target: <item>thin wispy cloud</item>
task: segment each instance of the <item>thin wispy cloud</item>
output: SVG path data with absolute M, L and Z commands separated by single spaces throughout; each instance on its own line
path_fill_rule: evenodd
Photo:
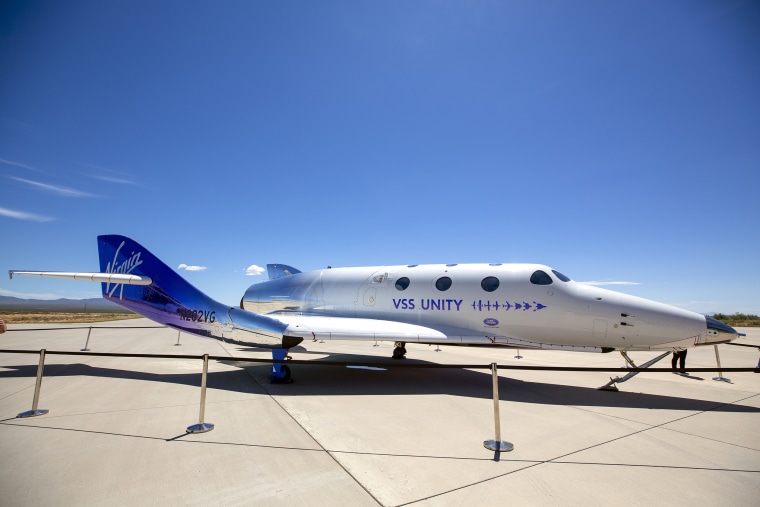
M 0 207 L 0 215 L 3 216 L 16 219 L 23 220 L 41 222 L 47 222 L 57 220 L 54 218 L 36 214 L 3 208 Z
M 0 117 L 0 126 L 11 131 L 25 133 L 35 129 L 33 126 L 23 122 L 13 119 L 5 117 Z
M 23 178 L 11 176 L 6 176 L 7 178 L 47 191 L 68 197 L 97 197 L 94 195 L 89 193 L 66 187 L 52 185 Z
M 577 283 L 582 283 L 588 285 L 599 286 L 614 285 L 633 286 L 642 284 L 638 282 L 624 281 L 584 281 Z
M 111 183 L 120 184 L 132 185 L 136 186 L 140 184 L 133 181 L 128 180 L 121 178 L 107 176 L 97 175 L 91 174 L 90 177 L 94 179 Z
M 0 158 L 0 163 L 1 163 L 17 167 L 20 167 L 29 170 L 37 172 L 42 172 L 40 170 L 25 164 L 5 159 Z
M 92 164 L 82 163 L 81 165 L 88 168 L 96 170 L 102 173 L 109 173 L 107 174 L 86 174 L 91 178 L 106 182 L 118 184 L 139 186 L 139 183 L 130 180 L 124 177 L 122 173 L 108 168 Z
M 183 263 L 178 266 L 179 271 L 180 270 L 191 271 L 203 271 L 207 269 L 205 266 L 189 265 Z
M 262 274 L 265 270 L 265 269 L 259 266 L 255 265 L 252 265 L 247 268 L 246 269 L 246 275 L 249 276 L 257 276 Z

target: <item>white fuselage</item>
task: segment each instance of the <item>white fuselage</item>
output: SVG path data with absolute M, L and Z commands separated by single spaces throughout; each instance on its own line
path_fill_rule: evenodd
M 721 340 L 708 336 L 705 316 L 672 306 L 572 281 L 547 266 L 535 264 L 458 264 L 328 269 L 286 276 L 251 286 L 243 297 L 242 308 L 258 313 L 269 314 L 286 323 L 291 322 L 287 335 L 327 339 L 366 339 L 375 329 L 381 340 L 385 326 L 401 323 L 416 326 L 403 341 L 430 343 L 488 344 L 581 350 L 643 350 L 690 346 Z M 344 333 L 323 317 L 340 317 L 341 322 L 353 322 Z

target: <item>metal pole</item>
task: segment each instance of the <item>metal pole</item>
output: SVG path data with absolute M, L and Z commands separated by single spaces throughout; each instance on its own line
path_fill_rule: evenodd
M 45 349 L 40 349 L 40 357 L 37 374 L 32 408 L 30 411 L 23 412 L 17 415 L 18 418 L 32 417 L 46 414 L 50 411 L 46 409 L 38 409 L 38 404 L 42 378 L 44 367 Z
M 201 387 L 200 414 L 199 412 L 199 423 L 188 427 L 186 431 L 189 433 L 200 433 L 209 431 L 215 428 L 213 424 L 204 422 L 205 410 L 206 388 L 206 384 L 209 354 L 203 354 L 203 367 Z
M 181 335 L 181 331 L 178 331 L 178 335 L 177 344 L 176 342 L 175 346 L 179 346 L 181 345 L 180 340 Z
M 714 381 L 722 381 L 730 383 L 732 381 L 728 378 L 722 377 L 722 373 L 718 347 L 717 343 L 714 347 L 716 358 L 718 369 L 718 376 L 713 378 Z
M 512 451 L 514 447 L 512 443 L 501 440 L 500 427 L 499 402 L 498 383 L 498 370 L 497 363 L 493 362 L 491 365 L 493 390 L 494 412 L 495 434 L 495 440 L 487 440 L 482 444 L 488 449 L 494 451 Z
M 92 326 L 90 326 L 88 332 L 85 347 L 80 350 L 83 351 L 89 351 L 90 349 L 88 347 L 89 342 L 92 329 Z

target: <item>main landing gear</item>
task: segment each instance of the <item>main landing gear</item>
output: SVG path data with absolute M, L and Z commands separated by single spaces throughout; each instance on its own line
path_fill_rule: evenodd
M 407 352 L 405 346 L 405 342 L 395 342 L 395 346 L 392 357 L 394 359 L 405 359 L 405 356 Z
M 292 383 L 291 372 L 290 368 L 286 365 L 285 365 L 280 362 L 292 358 L 286 354 L 289 349 L 281 348 L 272 349 L 273 364 L 269 379 L 271 383 Z

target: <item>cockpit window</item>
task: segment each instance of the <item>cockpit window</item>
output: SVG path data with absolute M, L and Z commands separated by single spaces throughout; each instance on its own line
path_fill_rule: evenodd
M 555 275 L 559 279 L 564 282 L 570 282 L 571 280 L 570 278 L 563 274 L 555 270 L 552 270 L 552 271 Z
M 498 288 L 500 283 L 498 278 L 491 276 L 484 278 L 481 282 L 481 286 L 485 292 L 493 292 Z
M 445 291 L 449 289 L 451 287 L 452 283 L 452 279 L 448 277 L 445 276 L 440 278 L 435 282 L 435 287 L 440 291 Z
M 531 283 L 538 285 L 549 285 L 553 283 L 551 277 L 545 272 L 541 270 L 537 270 L 531 275 L 530 279 Z
M 410 279 L 407 277 L 403 277 L 399 279 L 395 282 L 395 286 L 397 290 L 402 291 L 407 289 L 410 284 Z

